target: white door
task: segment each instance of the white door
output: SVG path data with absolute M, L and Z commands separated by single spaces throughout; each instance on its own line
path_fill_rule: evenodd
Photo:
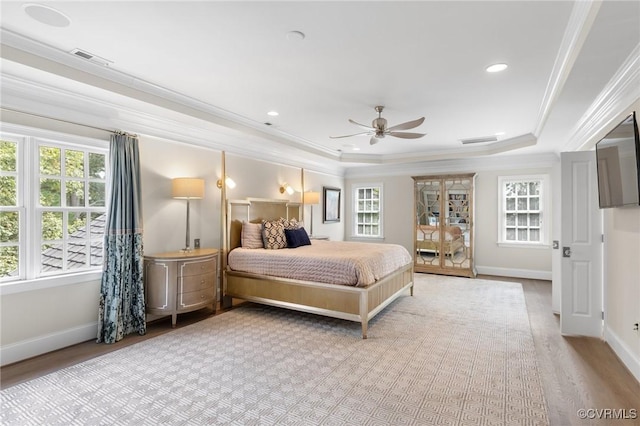
M 597 178 L 595 151 L 561 153 L 562 198 L 561 205 L 561 248 L 562 252 L 561 273 L 561 334 L 566 335 L 578 335 L 602 337 L 603 326 L 602 321 L 602 216 L 598 206 Z

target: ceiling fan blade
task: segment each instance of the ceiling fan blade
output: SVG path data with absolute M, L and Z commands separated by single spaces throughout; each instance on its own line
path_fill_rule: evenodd
M 425 119 L 425 117 L 421 117 L 421 118 L 403 123 L 390 127 L 387 129 L 388 131 L 403 130 L 413 129 L 413 128 L 417 127 L 423 123 Z
M 389 132 L 388 135 L 395 137 L 407 139 L 415 139 L 420 138 L 426 135 L 427 134 L 421 133 L 400 132 Z
M 365 125 L 362 124 L 354 121 L 355 120 L 349 119 L 348 120 L 349 122 L 353 124 L 368 130 L 372 130 L 373 132 L 375 129 L 373 127 Z
M 379 139 L 375 137 L 377 136 L 372 136 L 370 140 L 370 145 L 373 145 L 379 142 Z
M 367 131 L 369 132 L 363 132 L 354 134 L 339 136 L 328 136 L 333 139 L 338 138 L 343 138 L 355 136 L 366 135 L 372 134 L 372 131 Z

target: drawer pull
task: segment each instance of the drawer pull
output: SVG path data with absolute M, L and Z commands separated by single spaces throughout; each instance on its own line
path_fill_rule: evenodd
M 201 295 L 201 299 L 205 299 L 205 295 Z

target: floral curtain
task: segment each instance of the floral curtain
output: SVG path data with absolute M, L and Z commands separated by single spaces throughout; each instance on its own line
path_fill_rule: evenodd
M 143 251 L 139 153 L 137 137 L 125 134 L 115 134 L 111 136 L 110 151 L 111 173 L 111 194 L 108 209 L 104 247 L 105 252 L 101 288 L 97 342 L 113 343 L 122 339 L 126 335 L 137 331 L 140 335 L 146 334 L 145 308 L 143 281 Z

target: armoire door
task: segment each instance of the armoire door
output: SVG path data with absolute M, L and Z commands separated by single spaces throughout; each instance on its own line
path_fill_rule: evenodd
M 475 277 L 475 268 L 473 260 L 473 229 L 474 223 L 473 216 L 474 174 L 458 175 L 420 176 L 414 177 L 415 231 L 414 268 L 415 272 L 428 272 L 471 277 Z

